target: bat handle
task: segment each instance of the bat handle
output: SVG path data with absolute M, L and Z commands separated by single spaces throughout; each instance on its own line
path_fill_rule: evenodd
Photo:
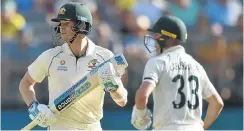
M 23 128 L 20 130 L 23 131 L 30 130 L 36 126 L 38 124 L 34 121 L 31 122 Z

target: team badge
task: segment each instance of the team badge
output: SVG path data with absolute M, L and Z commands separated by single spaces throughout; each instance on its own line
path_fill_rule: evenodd
M 58 13 L 59 14 L 60 14 L 64 15 L 66 10 L 65 8 L 61 8 Z
M 100 62 L 96 59 L 94 59 L 89 62 L 88 63 L 88 71 L 90 71 L 98 66 Z

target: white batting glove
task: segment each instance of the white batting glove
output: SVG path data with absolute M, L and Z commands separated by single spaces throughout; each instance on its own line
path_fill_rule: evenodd
M 51 111 L 48 107 L 48 106 L 43 104 L 39 104 L 39 103 L 35 101 L 31 103 L 28 109 L 29 115 L 29 117 L 39 125 L 39 126 L 44 127 L 50 126 L 52 124 L 56 121 L 56 117 Z
M 107 63 L 98 70 L 99 82 L 102 87 L 103 85 L 104 90 L 107 92 L 116 91 L 119 86 L 119 84 L 121 81 L 120 77 L 121 77 L 119 73 L 116 73 L 112 64 L 113 63 Z
M 136 104 L 133 108 L 132 115 L 131 124 L 136 128 L 140 130 L 145 130 L 151 126 L 152 122 L 152 115 L 151 111 L 147 108 L 146 108 L 143 110 L 138 110 L 136 106 Z

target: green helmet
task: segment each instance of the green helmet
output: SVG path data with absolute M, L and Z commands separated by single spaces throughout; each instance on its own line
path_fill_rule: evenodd
M 164 16 L 158 19 L 157 21 L 151 29 L 148 29 L 150 32 L 162 35 L 162 38 L 157 38 L 155 39 L 154 37 L 147 35 L 144 38 L 144 43 L 146 47 L 149 51 L 150 52 L 152 52 L 149 46 L 152 41 L 152 40 L 156 40 L 160 47 L 163 48 L 164 46 L 165 40 L 172 38 L 174 39 L 178 39 L 181 43 L 185 43 L 187 38 L 187 32 L 186 27 L 182 20 L 174 16 L 172 16 L 166 15 L 168 16 Z
M 74 2 L 69 2 L 65 4 L 60 8 L 60 9 L 56 18 L 51 19 L 51 21 L 56 22 L 60 22 L 62 20 L 69 21 L 73 21 L 77 22 L 77 25 L 74 26 L 74 31 L 76 31 L 79 35 L 79 33 L 87 35 L 89 34 L 91 29 L 92 23 L 92 17 L 91 13 L 86 5 L 80 3 Z M 58 30 L 57 30 L 58 32 L 60 31 Z

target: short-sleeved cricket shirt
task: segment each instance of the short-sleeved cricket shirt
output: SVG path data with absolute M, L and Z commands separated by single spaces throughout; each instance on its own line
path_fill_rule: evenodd
M 156 86 L 153 92 L 154 108 L 153 116 L 154 128 L 159 128 L 164 125 L 173 124 L 201 124 L 202 122 L 201 118 L 202 112 L 202 99 L 207 98 L 215 93 L 217 93 L 214 87 L 210 81 L 203 67 L 193 58 L 185 52 L 184 47 L 180 45 L 168 48 L 161 54 L 148 60 L 144 70 L 143 81 L 147 81 L 150 82 Z
M 111 51 L 96 45 L 90 40 L 88 38 L 88 46 L 85 57 L 76 58 L 69 47 L 68 43 L 65 43 L 61 46 L 56 47 L 48 50 L 44 52 L 28 67 L 28 71 L 32 78 L 37 82 L 41 82 L 46 77 L 48 77 L 49 101 L 50 103 L 56 98 L 73 85 L 74 85 L 76 81 L 76 77 L 82 78 L 85 75 L 90 71 L 101 63 L 113 57 L 115 55 Z M 91 123 L 99 121 L 102 118 L 103 114 L 104 90 L 100 87 L 95 89 L 76 103 L 72 105 L 72 108 L 70 108 L 61 113 L 61 114 L 57 119 L 61 121 L 66 121 L 80 123 Z

